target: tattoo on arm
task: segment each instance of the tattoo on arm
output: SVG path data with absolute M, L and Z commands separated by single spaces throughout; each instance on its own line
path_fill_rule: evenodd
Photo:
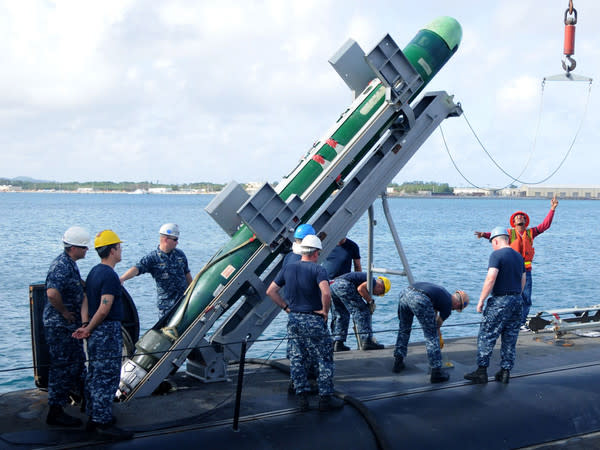
M 110 304 L 111 302 L 111 300 L 107 297 L 102 297 L 101 300 L 102 304 L 107 305 L 105 304 Z

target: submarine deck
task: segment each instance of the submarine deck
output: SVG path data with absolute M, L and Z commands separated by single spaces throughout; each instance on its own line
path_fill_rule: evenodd
M 475 368 L 477 338 L 447 339 L 442 353 L 445 361 L 452 364 L 449 382 L 430 385 L 424 343 L 410 343 L 405 369 L 399 374 L 393 373 L 393 347 L 370 351 L 352 351 L 336 353 L 335 390 L 347 400 L 342 411 L 318 412 L 318 396 L 310 397 L 311 410 L 302 414 L 296 406 L 295 397 L 287 393 L 289 377 L 285 372 L 289 362 L 285 359 L 262 363 L 249 359 L 245 370 L 238 431 L 232 429 L 238 367 L 235 363 L 228 367 L 229 382 L 203 383 L 180 371 L 168 379 L 177 387 L 167 394 L 137 399 L 124 403 L 115 403 L 113 411 L 120 427 L 135 431 L 134 440 L 119 442 L 95 441 L 82 429 L 64 429 L 46 426 L 47 393 L 39 389 L 23 390 L 0 395 L 0 448 L 74 448 L 81 447 L 116 448 L 140 448 L 174 446 L 185 448 L 212 445 L 238 449 L 315 448 L 420 448 L 500 449 L 525 447 L 582 449 L 600 447 L 600 393 L 597 387 L 600 376 L 600 338 L 568 334 L 558 341 L 552 335 L 521 332 L 517 346 L 517 359 L 508 385 L 494 381 L 493 375 L 498 370 L 500 347 L 496 345 L 488 373 L 490 383 L 476 386 L 463 379 L 463 374 Z M 65 410 L 85 421 L 85 415 L 74 405 Z

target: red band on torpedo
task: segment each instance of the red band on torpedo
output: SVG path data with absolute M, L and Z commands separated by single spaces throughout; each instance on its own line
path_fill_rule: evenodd
M 325 159 L 320 155 L 317 155 L 317 154 L 313 156 L 312 159 L 313 160 L 318 163 L 322 165 L 325 163 Z

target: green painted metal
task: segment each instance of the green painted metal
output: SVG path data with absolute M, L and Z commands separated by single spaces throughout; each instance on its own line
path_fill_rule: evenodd
M 443 16 L 435 19 L 423 28 L 432 31 L 443 39 L 450 50 L 454 53 L 457 49 L 462 39 L 462 29 L 459 23 L 452 17 Z
M 241 267 L 249 260 L 262 244 L 253 237 L 253 232 L 244 224 L 230 240 L 212 259 L 196 278 L 185 299 L 171 317 L 168 324 L 160 330 L 172 340 L 181 335 L 200 314 L 204 313 L 223 287 L 233 279 Z M 347 145 L 378 111 L 385 106 L 385 88 L 378 80 L 374 80 L 354 103 L 338 120 L 339 124 L 333 133 L 320 141 L 316 146 L 320 146 L 316 152 L 311 151 L 298 167 L 301 167 L 291 179 L 284 179 L 280 184 L 285 185 L 279 194 L 284 201 L 293 194 L 301 196 L 323 171 L 323 165 L 314 159 L 321 157 L 326 161 L 333 161 L 342 147 Z M 420 31 L 404 50 L 406 57 L 424 79 L 423 88 L 448 60 L 457 49 L 462 33 L 460 26 L 453 18 L 444 17 L 436 20 Z M 341 172 L 342 177 L 348 174 L 355 165 L 388 127 L 388 122 L 376 134 L 371 141 L 360 150 L 356 158 L 346 167 Z M 320 207 L 337 186 L 333 183 L 323 195 L 315 202 L 307 216 Z M 331 138 L 337 145 L 327 141 Z M 417 93 L 409 101 L 413 101 Z

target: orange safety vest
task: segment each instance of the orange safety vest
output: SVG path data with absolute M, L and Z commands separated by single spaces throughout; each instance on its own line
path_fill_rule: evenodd
M 525 262 L 525 267 L 527 271 L 530 271 L 532 267 L 532 262 L 535 252 L 533 245 L 533 240 L 532 233 L 531 229 L 527 229 L 521 236 L 513 227 L 509 231 L 510 246 L 515 250 L 520 253 L 523 257 Z

